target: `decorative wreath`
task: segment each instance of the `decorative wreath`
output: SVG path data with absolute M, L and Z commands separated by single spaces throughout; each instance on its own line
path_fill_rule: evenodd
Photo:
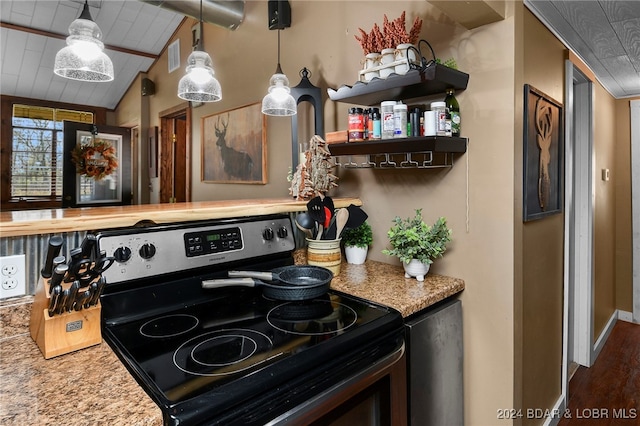
M 94 178 L 96 180 L 100 180 L 112 174 L 118 168 L 118 163 L 114 147 L 108 141 L 101 139 L 95 139 L 92 143 L 84 145 L 76 145 L 72 153 L 72 159 L 76 166 L 76 173 Z

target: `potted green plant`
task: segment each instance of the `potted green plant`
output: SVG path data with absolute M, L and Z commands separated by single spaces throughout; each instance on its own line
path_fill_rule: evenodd
M 392 248 L 383 250 L 384 254 L 398 257 L 402 263 L 405 270 L 405 278 L 416 277 L 418 281 L 423 281 L 433 260 L 442 256 L 446 250 L 446 245 L 451 239 L 451 231 L 446 225 L 446 219 L 442 216 L 431 226 L 426 224 L 422 218 L 422 209 L 416 209 L 416 215 L 412 218 L 403 219 L 395 216 L 394 224 L 387 233 Z
M 345 229 L 342 233 L 341 237 L 345 247 L 345 254 L 347 262 L 351 264 L 362 264 L 366 259 L 368 248 L 372 242 L 372 229 L 369 223 L 366 221 L 357 227 L 352 229 Z

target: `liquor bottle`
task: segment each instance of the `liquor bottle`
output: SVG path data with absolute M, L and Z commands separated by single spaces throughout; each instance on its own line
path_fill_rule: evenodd
M 456 137 L 460 137 L 461 120 L 459 104 L 454 94 L 454 90 L 449 88 L 446 92 L 446 96 L 444 101 L 451 115 L 451 130 L 452 136 Z

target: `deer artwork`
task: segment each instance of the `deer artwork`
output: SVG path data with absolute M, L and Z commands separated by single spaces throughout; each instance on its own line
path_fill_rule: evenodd
M 249 154 L 242 151 L 238 151 L 227 145 L 225 138 L 229 120 L 229 116 L 227 113 L 227 121 L 223 122 L 219 116 L 215 126 L 215 132 L 217 139 L 216 144 L 221 154 L 224 170 L 229 176 L 244 180 L 250 180 L 253 167 L 253 161 Z
M 543 212 L 548 206 L 551 185 L 549 171 L 549 164 L 551 160 L 550 148 L 552 141 L 552 136 L 554 125 L 554 120 L 553 111 L 551 105 L 541 98 L 536 102 L 535 119 L 537 133 L 536 138 L 540 150 L 538 185 L 538 192 L 539 204 Z

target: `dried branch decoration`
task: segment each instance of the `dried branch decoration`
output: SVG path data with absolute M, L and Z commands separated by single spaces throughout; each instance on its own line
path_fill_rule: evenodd
M 336 182 L 338 178 L 330 171 L 334 166 L 331 162 L 331 155 L 327 147 L 327 143 L 319 135 L 314 135 L 310 141 L 310 148 L 303 153 L 304 161 L 299 164 L 291 177 L 291 184 L 289 192 L 293 197 L 299 200 L 307 200 L 319 195 L 325 195 L 330 189 L 338 186 Z

